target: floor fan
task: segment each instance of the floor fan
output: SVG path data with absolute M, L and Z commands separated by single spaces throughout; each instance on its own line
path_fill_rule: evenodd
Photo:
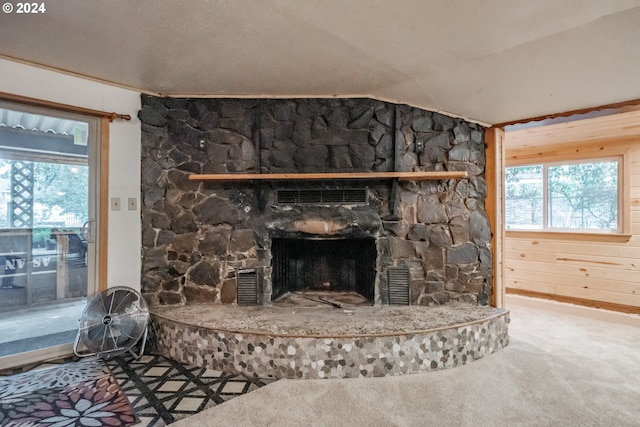
M 147 303 L 139 292 L 129 287 L 123 286 L 110 288 L 95 295 L 88 302 L 81 316 L 79 328 L 73 348 L 75 354 L 80 357 L 95 356 L 105 359 L 117 356 L 128 351 L 137 359 L 143 354 L 147 335 L 147 327 L 149 319 L 149 312 Z M 139 349 L 137 353 L 131 349 L 140 341 Z

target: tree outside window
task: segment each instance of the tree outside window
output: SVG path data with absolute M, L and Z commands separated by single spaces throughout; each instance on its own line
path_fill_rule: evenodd
M 80 227 L 88 218 L 88 191 L 86 183 L 88 179 L 88 166 L 84 165 L 40 162 L 34 162 L 34 227 Z M 9 185 L 12 160 L 0 159 L 0 188 L 3 198 L 0 208 L 0 228 L 9 228 L 8 219 Z
M 530 229 L 543 229 L 543 215 L 543 167 L 540 165 L 506 168 L 506 181 L 505 216 L 507 228 Z
M 619 230 L 619 181 L 619 163 L 618 159 L 577 163 L 530 165 L 506 169 L 505 219 L 507 229 L 564 229 Z

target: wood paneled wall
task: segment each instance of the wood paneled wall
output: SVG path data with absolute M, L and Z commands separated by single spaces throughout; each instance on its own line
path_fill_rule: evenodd
M 640 314 L 640 112 L 633 112 L 506 133 L 506 166 L 514 166 L 539 161 L 549 161 L 624 154 L 624 184 L 623 231 L 619 234 L 562 233 L 523 231 L 507 231 L 504 246 L 504 284 L 507 292 L 553 299 L 584 305 Z

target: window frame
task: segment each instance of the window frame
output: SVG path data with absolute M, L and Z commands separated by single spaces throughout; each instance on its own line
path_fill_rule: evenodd
M 95 285 L 91 290 L 89 297 L 108 288 L 108 219 L 109 213 L 108 209 L 109 155 L 109 125 L 115 119 L 130 120 L 130 116 L 97 110 L 4 92 L 0 92 L 0 104 L 7 108 L 40 114 L 86 121 L 96 121 L 90 133 L 96 142 L 91 150 L 95 150 L 94 159 L 96 172 L 89 185 L 94 188 L 95 218 L 96 222 L 95 239 L 94 268 L 90 273 L 95 279 Z
M 631 236 L 630 231 L 630 189 L 631 185 L 630 178 L 630 156 L 627 149 L 611 147 L 613 149 L 604 149 L 598 156 L 591 153 L 557 153 L 537 156 L 533 158 L 512 159 L 505 166 L 505 175 L 508 168 L 531 166 L 542 166 L 543 170 L 543 228 L 538 229 L 508 228 L 505 220 L 504 228 L 506 233 L 511 236 L 521 236 L 530 235 L 536 237 L 551 237 L 558 236 L 569 237 L 573 236 L 581 240 L 593 238 L 605 238 L 609 237 L 616 241 L 619 237 L 627 241 Z M 618 162 L 618 229 L 587 229 L 553 228 L 548 227 L 548 177 L 547 170 L 549 166 L 604 162 L 614 160 Z M 505 179 L 504 199 L 506 205 L 506 188 L 507 184 Z

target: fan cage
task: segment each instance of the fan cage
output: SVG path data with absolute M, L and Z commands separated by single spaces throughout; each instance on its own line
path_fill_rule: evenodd
M 92 297 L 88 302 L 82 314 L 74 348 L 74 353 L 81 357 L 92 355 L 107 359 L 129 351 L 137 358 L 143 353 L 147 335 L 147 327 L 149 319 L 149 312 L 147 303 L 139 292 L 129 287 L 123 286 L 110 288 Z M 141 341 L 139 353 L 133 353 L 132 348 Z M 79 350 L 80 344 L 84 347 L 83 351 Z

